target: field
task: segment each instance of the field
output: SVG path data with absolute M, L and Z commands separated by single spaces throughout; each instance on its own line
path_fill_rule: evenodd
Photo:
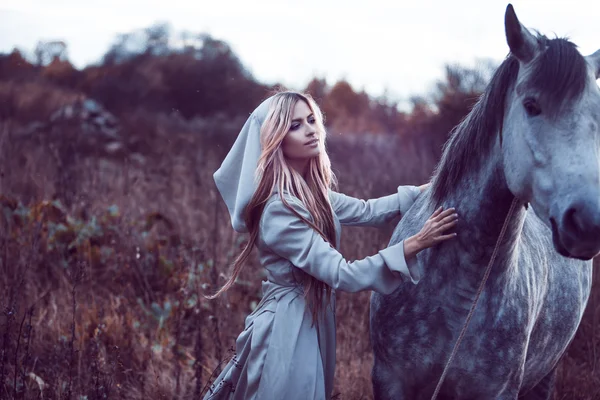
M 224 206 L 211 179 L 244 120 L 198 119 L 188 123 L 165 117 L 141 114 L 132 116 L 127 123 L 138 128 L 122 139 L 126 150 L 85 152 L 91 141 L 74 126 L 27 135 L 9 123 L 2 124 L 0 140 L 2 221 L 0 235 L 2 243 L 0 289 L 3 311 L 0 328 L 2 353 L 0 374 L 4 398 L 61 398 L 192 399 L 202 390 L 220 361 L 227 359 L 245 317 L 259 301 L 262 273 L 254 258 L 235 287 L 219 300 L 209 301 L 200 296 L 221 284 L 245 237 L 232 232 Z M 408 138 L 386 135 L 331 135 L 329 145 L 340 191 L 363 199 L 392 193 L 398 184 L 418 184 L 426 181 L 437 161 Z M 339 294 L 338 299 L 338 360 L 334 393 L 338 399 L 371 399 L 370 372 L 372 361 L 368 340 L 368 293 Z M 561 365 L 556 399 L 600 399 L 600 333 L 596 327 L 600 310 L 600 280 L 596 274 L 593 295 L 577 335 Z M 350 260 L 370 255 L 387 244 L 394 224 L 387 229 L 345 228 L 340 251 Z

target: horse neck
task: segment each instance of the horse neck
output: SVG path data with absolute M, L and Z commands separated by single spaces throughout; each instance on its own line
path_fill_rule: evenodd
M 447 207 L 455 207 L 459 215 L 459 224 L 457 228 L 458 237 L 450 246 L 454 247 L 453 257 L 457 257 L 462 270 L 467 273 L 471 272 L 479 279 L 493 252 L 510 209 L 514 197 L 508 188 L 503 172 L 499 140 L 492 148 L 490 154 L 480 157 L 479 167 L 468 171 L 452 191 L 445 196 L 443 203 Z M 502 241 L 499 245 L 498 256 L 492 275 L 503 274 L 510 265 L 505 260 L 509 260 L 516 249 L 525 218 L 526 210 L 522 203 L 518 203 L 508 221 L 506 230 Z

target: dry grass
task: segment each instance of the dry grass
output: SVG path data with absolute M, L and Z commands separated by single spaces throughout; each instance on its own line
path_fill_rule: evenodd
M 256 262 L 244 270 L 239 283 L 224 297 L 211 303 L 196 295 L 215 286 L 245 238 L 232 232 L 224 207 L 216 192 L 211 178 L 243 121 L 198 121 L 186 124 L 165 118 L 137 114 L 127 122 L 131 128 L 123 133 L 126 147 L 144 157 L 133 156 L 131 151 L 113 157 L 91 151 L 79 152 L 77 133 L 66 130 L 30 138 L 17 137 L 9 124 L 0 125 L 0 192 L 3 210 L 14 210 L 13 198 L 29 206 L 27 223 L 8 217 L 5 211 L 0 217 L 0 298 L 4 312 L 0 319 L 1 398 L 36 398 L 41 391 L 46 399 L 60 398 L 191 399 L 201 390 L 220 359 L 226 357 L 253 303 L 259 300 L 262 272 Z M 398 184 L 423 183 L 428 177 L 435 161 L 408 142 L 395 138 L 381 136 L 365 138 L 333 137 L 330 145 L 334 166 L 340 178 L 340 191 L 365 198 L 391 193 Z M 335 389 L 341 399 L 371 399 L 370 372 L 372 361 L 368 341 L 368 293 L 338 294 L 338 358 Z M 600 278 L 594 277 L 594 293 L 577 336 L 561 365 L 556 399 L 600 399 L 600 333 L 596 327 L 600 311 Z M 364 258 L 386 245 L 393 227 L 383 231 L 353 228 L 344 230 L 342 252 L 348 259 Z M 72 221 L 90 221 L 94 218 L 102 233 L 92 234 Z M 70 228 L 63 238 L 53 231 L 59 223 Z M 65 203 L 64 208 L 41 202 L 59 198 Z M 69 154 L 69 164 L 59 163 L 60 154 Z M 72 248 L 58 245 L 71 242 L 81 238 Z

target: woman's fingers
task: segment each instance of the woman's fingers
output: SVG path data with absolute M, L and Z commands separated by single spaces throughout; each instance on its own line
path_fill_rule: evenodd
M 444 233 L 455 227 L 455 226 L 457 223 L 457 221 L 453 221 L 438 227 L 437 228 L 434 233 L 435 236 L 440 236 Z
M 439 214 L 437 218 L 440 220 L 449 216 L 456 213 L 454 208 L 448 208 Z
M 456 233 L 452 233 L 450 234 L 442 235 L 438 237 L 438 241 L 442 241 L 447 240 L 453 238 L 454 238 L 458 235 Z
M 454 232 L 443 234 L 458 224 L 458 215 L 453 207 L 444 210 L 443 207 L 438 207 L 425 224 L 421 232 L 421 236 L 425 243 L 429 244 L 425 247 L 430 247 L 440 242 L 456 237 L 458 235 Z
M 445 240 L 456 236 L 456 233 L 450 233 L 445 235 L 441 234 L 456 226 L 458 222 L 458 216 L 456 213 L 452 213 L 444 218 L 438 223 L 436 231 L 436 240 Z
M 443 206 L 442 208 L 441 206 L 437 208 L 429 219 L 434 219 L 436 217 L 442 212 L 443 208 Z
M 449 208 L 445 210 L 441 211 L 442 207 L 438 208 L 432 217 L 435 221 L 439 221 L 444 218 L 456 212 L 454 208 Z M 440 212 L 437 211 L 439 210 Z
M 458 219 L 458 215 L 455 213 L 453 213 L 449 215 L 440 220 L 440 225 L 444 225 L 457 220 Z

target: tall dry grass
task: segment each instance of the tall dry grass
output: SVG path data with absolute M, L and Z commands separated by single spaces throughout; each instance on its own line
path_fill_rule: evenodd
M 128 117 L 123 135 L 124 151 L 109 155 L 96 144 L 90 147 L 73 126 L 24 137 L 15 124 L 4 123 L 0 128 L 0 301 L 3 312 L 0 321 L 0 398 L 90 399 L 111 398 L 134 399 L 197 399 L 220 362 L 227 358 L 246 316 L 260 299 L 260 283 L 264 275 L 254 259 L 232 290 L 216 301 L 207 301 L 199 295 L 223 283 L 223 276 L 246 238 L 232 232 L 224 205 L 217 194 L 211 176 L 226 153 L 243 121 L 214 119 L 185 122 L 141 112 Z M 331 136 L 329 147 L 342 192 L 365 199 L 393 192 L 397 185 L 424 183 L 428 178 L 436 161 L 411 140 L 388 136 Z M 372 361 L 368 340 L 368 293 L 338 294 L 338 338 L 335 392 L 337 399 L 371 399 L 370 372 Z M 596 326 L 600 312 L 600 278 L 594 276 L 594 292 L 577 336 L 561 365 L 555 399 L 600 399 L 600 334 Z M 343 231 L 341 251 L 350 260 L 370 255 L 387 245 L 393 226 L 386 229 L 350 228 Z

